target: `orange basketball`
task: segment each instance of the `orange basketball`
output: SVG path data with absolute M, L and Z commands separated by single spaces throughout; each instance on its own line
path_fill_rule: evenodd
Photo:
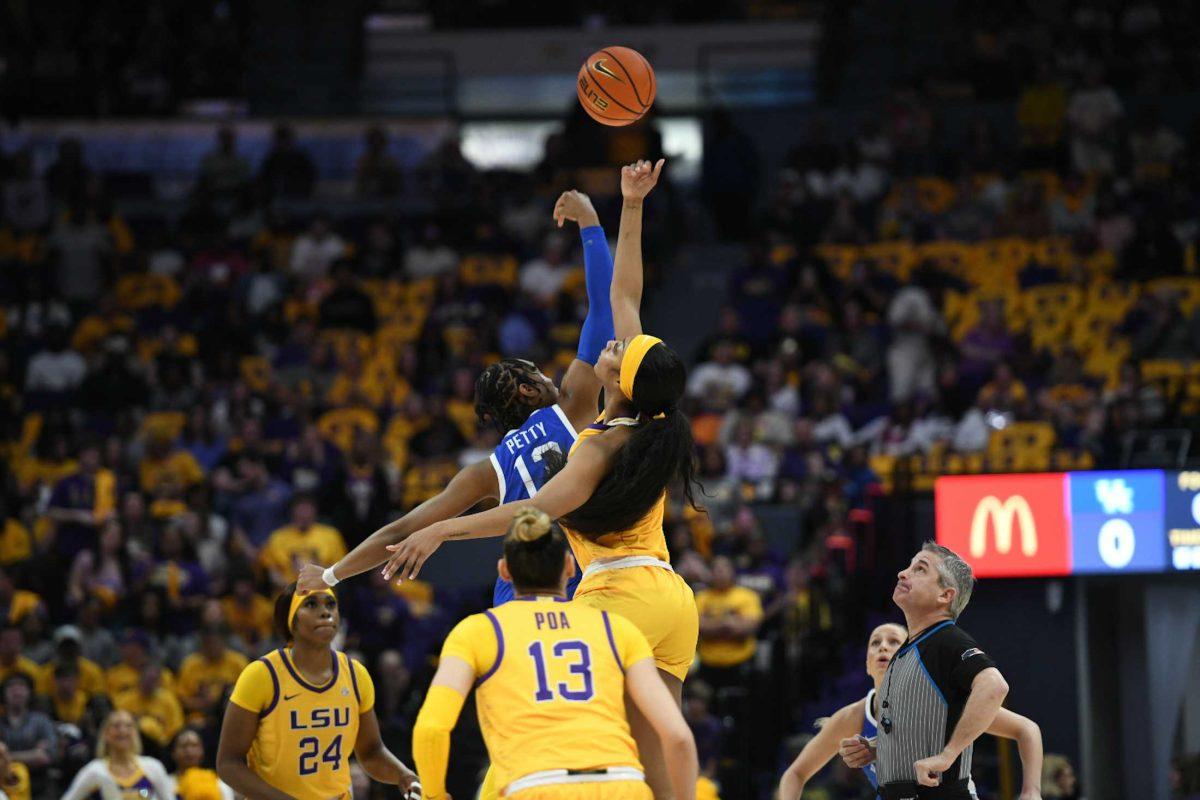
M 600 123 L 611 126 L 625 126 L 641 118 L 655 101 L 656 81 L 653 69 L 645 58 L 635 50 L 619 46 L 611 46 L 598 51 L 590 56 L 579 70 L 577 91 L 580 102 L 589 115 Z

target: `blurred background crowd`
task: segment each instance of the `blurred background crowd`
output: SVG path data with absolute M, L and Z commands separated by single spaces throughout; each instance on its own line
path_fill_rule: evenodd
M 846 128 L 817 110 L 774 165 L 733 115 L 719 111 L 706 118 L 699 183 L 665 183 L 647 207 L 648 303 L 661 318 L 688 314 L 666 295 L 696 247 L 730 255 L 724 306 L 712 317 L 686 320 L 695 341 L 687 390 L 708 514 L 671 504 L 667 531 L 674 567 L 696 587 L 702 620 L 698 673 L 688 681 L 686 704 L 706 774 L 724 797 L 763 797 L 816 718 L 866 692 L 860 630 L 885 616 L 885 593 L 855 577 L 885 561 L 888 498 L 952 473 L 1162 465 L 1200 424 L 1200 125 L 1170 123 L 1144 95 L 1195 84 L 1197 13 L 1182 3 L 956 3 L 935 63 L 917 65 Z M 177 218 L 126 212 L 124 200 L 150 180 L 94 170 L 84 140 L 62 137 L 52 160 L 0 144 L 0 623 L 0 736 L 40 797 L 52 797 L 93 753 L 98 720 L 113 706 L 134 712 L 150 753 L 165 756 L 184 727 L 198 731 L 211 754 L 221 708 L 242 665 L 274 646 L 269 599 L 309 560 L 330 564 L 384 523 L 436 493 L 461 466 L 487 456 L 499 436 L 476 423 L 472 385 L 481 368 L 502 355 L 529 358 L 558 375 L 572 359 L 586 301 L 578 236 L 549 219 L 557 193 L 577 185 L 591 192 L 610 238 L 616 236 L 615 166 L 664 150 L 651 121 L 608 137 L 573 116 L 530 171 L 479 169 L 451 134 L 416 165 L 398 160 L 385 126 L 365 125 L 351 193 L 368 206 L 325 205 L 318 161 L 284 121 L 261 159 L 243 154 L 235 127 L 218 127 Z M 29 113 L 166 113 L 182 98 L 239 91 L 250 19 L 239 3 L 214 4 L 194 21 L 169 3 L 148 2 L 140 16 L 101 2 L 79 17 L 39 4 L 6 4 L 0 29 L 9 64 L 5 107 Z M 440 642 L 455 621 L 487 604 L 487 587 L 387 586 L 375 573 L 343 585 L 344 647 L 361 655 L 375 677 L 385 738 L 401 754 Z M 981 117 L 954 131 L 943 125 L 942 106 L 964 96 L 1001 102 L 1008 125 Z M 835 767 L 805 797 L 865 797 L 861 777 Z M 1045 797 L 1081 797 L 1069 762 L 1048 760 Z M 845 60 L 841 15 L 870 13 L 878 3 L 824 11 L 832 61 Z M 1200 792 L 1195 763 L 1179 762 L 1179 798 Z M 728 11 L 731 18 L 774 17 L 780 6 L 750 2 Z M 428 203 L 419 214 L 382 211 L 369 203 L 410 198 Z M 1165 431 L 1142 448 L 1142 431 Z

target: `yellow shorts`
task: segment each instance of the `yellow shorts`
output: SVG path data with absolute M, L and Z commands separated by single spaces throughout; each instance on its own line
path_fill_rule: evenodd
M 698 637 L 698 614 L 692 590 L 678 574 L 660 567 L 639 566 L 603 571 L 584 577 L 576 591 L 574 599 L 589 606 L 621 615 L 633 623 L 646 637 L 652 649 L 657 667 L 683 680 L 686 676 L 695 657 Z
M 628 781 L 596 782 L 554 785 L 526 789 L 505 796 L 517 800 L 653 800 L 653 795 L 646 782 Z

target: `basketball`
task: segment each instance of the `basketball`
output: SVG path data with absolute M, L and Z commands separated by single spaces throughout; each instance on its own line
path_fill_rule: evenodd
M 653 104 L 656 92 L 656 81 L 654 72 L 648 61 L 638 52 L 626 47 L 612 46 L 600 50 L 590 55 L 579 70 L 577 91 L 580 102 L 590 116 L 602 124 L 612 126 L 624 126 L 639 120 Z

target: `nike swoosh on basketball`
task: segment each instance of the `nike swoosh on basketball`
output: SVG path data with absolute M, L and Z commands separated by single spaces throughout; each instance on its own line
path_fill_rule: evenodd
M 299 696 L 300 696 L 301 693 L 295 693 L 297 694 L 289 695 L 285 695 L 284 697 L 284 701 L 289 701 Z
M 593 69 L 596 71 L 606 75 L 620 82 L 624 82 L 621 78 L 604 65 L 607 59 L 602 58 L 597 60 L 593 65 Z

